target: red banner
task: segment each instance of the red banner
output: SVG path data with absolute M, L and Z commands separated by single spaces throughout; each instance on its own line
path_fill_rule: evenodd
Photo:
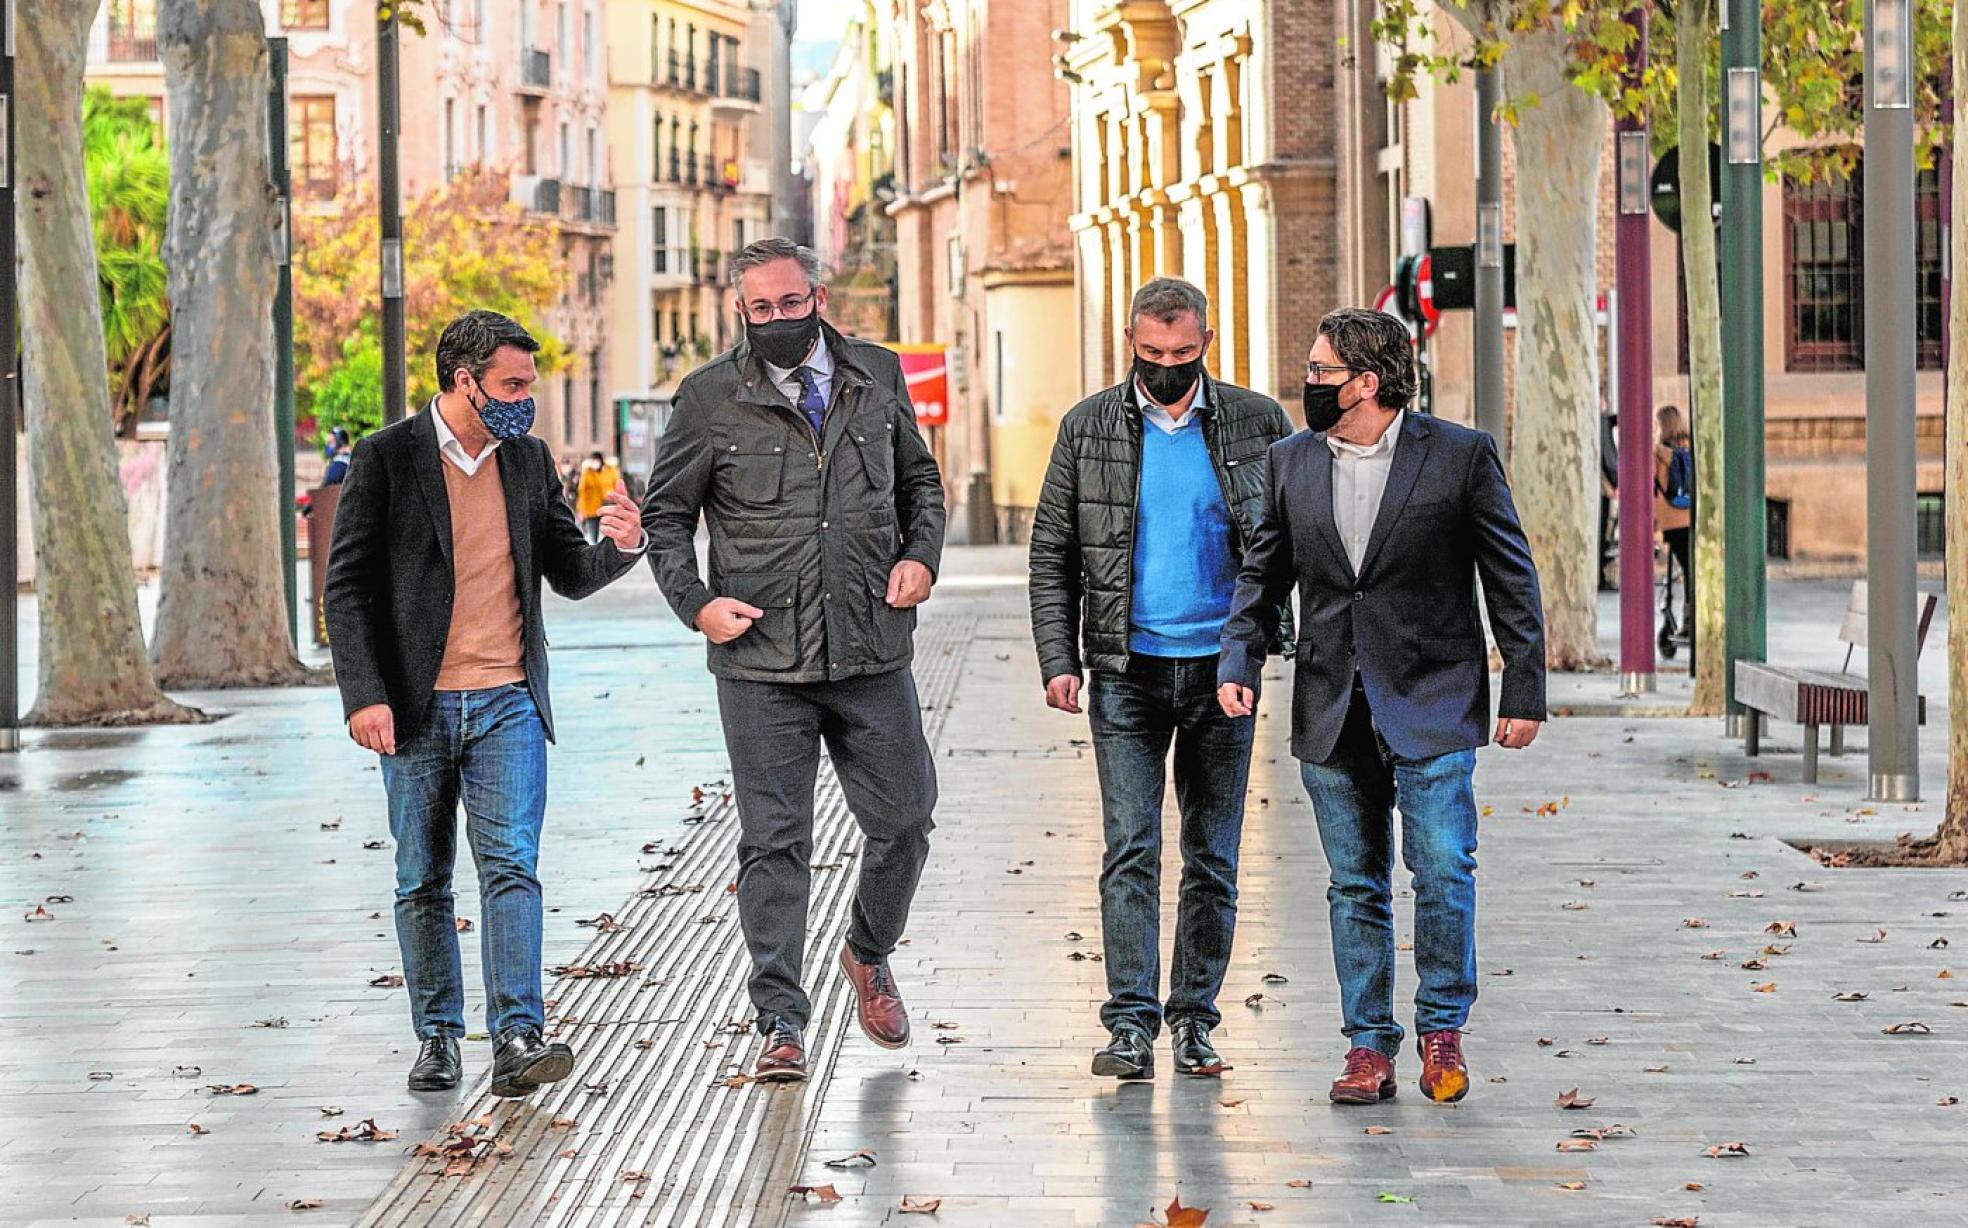
M 890 347 L 899 355 L 907 389 L 915 410 L 918 424 L 925 427 L 945 427 L 949 421 L 949 389 L 945 345 L 940 344 L 901 344 Z

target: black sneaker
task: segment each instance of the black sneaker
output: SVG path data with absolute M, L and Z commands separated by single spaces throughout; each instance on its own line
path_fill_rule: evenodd
M 1152 1079 L 1154 1075 L 1154 1057 L 1152 1043 L 1146 1033 L 1133 1026 L 1123 1025 L 1113 1028 L 1109 1045 L 1095 1052 L 1090 1070 L 1096 1076 L 1130 1080 Z
M 439 1035 L 425 1038 L 421 1041 L 417 1058 L 410 1070 L 407 1081 L 408 1089 L 414 1091 L 442 1091 L 454 1089 L 461 1081 L 462 1067 L 459 1044 L 456 1038 Z
M 533 1027 L 514 1027 L 501 1034 L 494 1042 L 495 1059 L 491 1091 L 494 1096 L 512 1098 L 524 1096 L 541 1085 L 565 1079 L 573 1071 L 574 1055 L 566 1043 L 544 1041 L 539 1030 Z

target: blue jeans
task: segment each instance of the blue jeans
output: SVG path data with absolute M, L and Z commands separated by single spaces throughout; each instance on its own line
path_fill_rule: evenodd
M 1165 1013 L 1171 1023 L 1192 1019 L 1214 1027 L 1221 1019 L 1215 1003 L 1229 962 L 1236 919 L 1236 877 L 1255 718 L 1226 718 L 1215 699 L 1217 657 L 1165 658 L 1134 654 L 1126 673 L 1095 672 L 1087 702 L 1102 796 L 1105 849 L 1100 884 L 1104 961 L 1110 997 L 1100 1013 L 1103 1026 L 1133 1025 L 1152 1037 L 1158 1034 Z M 1171 742 L 1174 747 L 1173 774 L 1181 817 L 1180 844 L 1183 865 L 1167 1012 L 1160 1006 L 1160 883 L 1164 800 Z
M 1312 802 L 1330 874 L 1328 893 L 1334 961 L 1341 989 L 1344 1034 L 1353 1045 L 1369 1047 L 1391 1058 L 1398 1053 L 1404 1033 L 1394 1017 L 1395 930 L 1391 896 L 1393 809 L 1402 815 L 1401 854 L 1413 880 L 1415 924 L 1413 952 L 1418 981 L 1415 1024 L 1418 1033 L 1462 1028 L 1477 994 L 1475 947 L 1475 879 L 1478 814 L 1473 795 L 1474 749 L 1415 760 L 1397 758 L 1375 730 L 1365 697 L 1356 691 L 1341 737 L 1327 762 L 1300 764 L 1303 782 Z
M 543 911 L 537 861 L 546 797 L 545 729 L 524 683 L 483 690 L 436 693 L 426 725 L 381 762 L 396 853 L 395 920 L 415 1029 L 419 1037 L 464 1036 L 464 993 L 452 887 L 458 809 L 464 806 L 466 835 L 477 867 L 481 901 L 481 947 L 488 1030 L 494 1037 L 514 1026 L 544 1026 L 541 982 Z

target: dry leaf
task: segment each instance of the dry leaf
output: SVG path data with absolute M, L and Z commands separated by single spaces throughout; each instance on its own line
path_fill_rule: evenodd
M 193 1122 L 188 1124 L 187 1129 L 189 1134 L 196 1136 L 201 1136 L 210 1133 L 208 1129 L 197 1123 Z
M 1762 993 L 1775 993 L 1777 986 L 1775 982 L 1766 982 L 1752 986 L 1753 992 Z
M 288 1209 L 294 1211 L 317 1209 L 323 1205 L 323 1200 L 316 1198 L 302 1198 L 293 1200 L 286 1204 Z
M 398 1136 L 398 1131 L 379 1129 L 372 1117 L 352 1126 L 347 1126 L 335 1131 L 320 1131 L 316 1136 L 318 1141 L 335 1143 L 348 1142 L 370 1143 L 395 1140 Z M 469 1140 L 456 1140 L 463 1143 Z
M 1567 1138 L 1559 1141 L 1556 1146 L 1556 1150 L 1563 1152 L 1586 1152 L 1598 1150 L 1598 1141 L 1590 1138 Z
M 1596 1097 L 1578 1095 L 1579 1089 L 1575 1087 L 1558 1095 L 1555 1102 L 1557 1107 L 1564 1109 L 1582 1109 L 1591 1107 Z
M 1208 1209 L 1183 1207 L 1178 1196 L 1171 1201 L 1165 1211 L 1168 1228 L 1202 1228 L 1210 1213 Z
M 941 1198 L 915 1199 L 908 1196 L 903 1196 L 899 1209 L 900 1214 L 924 1214 L 933 1215 L 939 1211 Z
M 1245 1203 L 1249 1209 L 1255 1212 L 1266 1212 L 1275 1210 L 1275 1205 L 1268 1202 L 1249 1200 Z
M 1867 1000 L 1869 996 L 1868 992 L 1850 991 L 1843 991 L 1833 995 L 1832 1000 L 1839 1002 L 1858 1002 Z
M 1697 917 L 1691 917 L 1684 920 L 1681 924 L 1681 928 L 1694 929 L 1708 928 L 1709 923 L 1705 918 Z
M 1644 1067 L 1643 1073 L 1667 1073 L 1670 1068 L 1667 1064 Z
M 830 1204 L 842 1201 L 842 1197 L 831 1183 L 817 1186 L 795 1185 L 789 1187 L 789 1193 L 803 1197 L 810 1197 L 823 1204 Z
M 1938 1107 L 1952 1107 L 1959 1104 L 1959 1098 L 1951 1095 L 1945 1096 L 1937 1100 Z
M 1717 1146 L 1708 1148 L 1704 1154 L 1711 1158 L 1724 1158 L 1748 1156 L 1750 1152 L 1746 1144 L 1739 1141 L 1730 1141 Z
M 1717 950 L 1705 953 L 1701 958 L 1708 961 L 1717 961 L 1722 960 L 1725 956 L 1725 952 Z
M 1310 1189 L 1314 1183 L 1308 1179 L 1291 1179 L 1286 1182 L 1287 1188 L 1298 1189 Z
M 402 975 L 396 974 L 382 974 L 371 979 L 368 983 L 371 987 L 384 988 L 400 988 L 404 986 L 404 979 Z
M 242 1083 L 234 1085 L 208 1085 L 206 1090 L 214 1095 L 227 1095 L 244 1096 L 256 1094 L 259 1089 L 254 1085 Z
M 1883 929 L 1876 929 L 1873 935 L 1868 938 L 1862 938 L 1855 940 L 1861 943 L 1874 944 L 1884 943 L 1889 933 Z
M 1923 1035 L 1930 1034 L 1932 1030 L 1930 1026 L 1921 1021 L 1910 1021 L 1894 1024 L 1882 1029 L 1882 1033 L 1888 1035 L 1906 1035 L 1910 1034 Z
M 1599 1046 L 1604 1046 L 1609 1044 L 1609 1037 L 1602 1036 L 1588 1038 L 1586 1042 L 1588 1045 Z
M 1764 932 L 1783 937 L 1797 937 L 1797 922 L 1788 920 L 1771 921 L 1765 928 Z
M 843 1171 L 856 1168 L 871 1168 L 876 1166 L 876 1154 L 873 1149 L 863 1148 L 846 1156 L 822 1162 L 824 1167 L 838 1171 Z
M 1246 1099 L 1223 1099 L 1219 1100 L 1219 1104 L 1226 1109 L 1234 1109 L 1246 1103 Z
M 1585 1181 L 1569 1181 L 1565 1182 L 1557 1183 L 1556 1188 L 1572 1191 L 1579 1191 L 1587 1188 Z
M 1390 1127 L 1382 1125 L 1373 1125 L 1364 1128 L 1363 1134 L 1374 1136 L 1390 1135 L 1393 1131 Z
M 1685 1217 L 1656 1217 L 1649 1222 L 1655 1228 L 1699 1228 L 1700 1221 L 1698 1216 L 1687 1216 Z M 1687 1188 L 1700 1189 L 1699 1183 L 1691 1183 Z

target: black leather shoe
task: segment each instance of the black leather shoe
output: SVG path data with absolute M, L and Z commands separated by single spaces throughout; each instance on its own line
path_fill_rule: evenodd
M 461 1081 L 462 1065 L 458 1040 L 449 1036 L 431 1036 L 421 1041 L 417 1058 L 408 1075 L 407 1084 L 411 1091 L 442 1091 L 454 1089 Z
M 532 1027 L 515 1027 L 501 1034 L 494 1042 L 494 1066 L 491 1091 L 494 1096 L 512 1098 L 524 1096 L 541 1085 L 565 1079 L 573 1070 L 574 1054 L 566 1043 L 544 1041 L 539 1030 Z
M 1218 1076 L 1229 1069 L 1211 1043 L 1209 1024 L 1196 1020 L 1183 1020 L 1171 1026 L 1173 1056 L 1176 1069 L 1180 1074 L 1202 1076 Z
M 1132 1026 L 1119 1026 L 1112 1031 L 1110 1044 L 1094 1053 L 1091 1070 L 1094 1075 L 1125 1080 L 1144 1080 L 1154 1078 L 1154 1057 L 1152 1043 L 1146 1033 Z

